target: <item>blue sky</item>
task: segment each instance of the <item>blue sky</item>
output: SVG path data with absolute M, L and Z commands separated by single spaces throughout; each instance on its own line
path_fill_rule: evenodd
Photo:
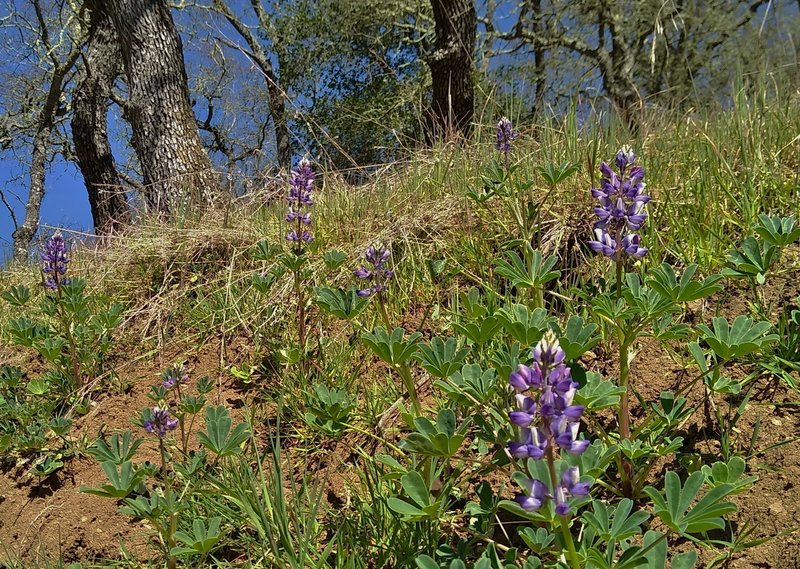
M 46 191 L 43 201 L 41 213 L 41 224 L 68 228 L 83 232 L 92 232 L 92 219 L 86 191 L 80 172 L 74 164 L 57 160 L 49 168 L 46 180 Z M 28 176 L 27 169 L 14 159 L 0 159 L 0 185 L 5 193 L 6 199 L 13 208 L 19 224 L 24 220 L 25 206 L 24 201 L 27 197 Z M 14 226 L 10 214 L 5 206 L 0 207 L 0 262 L 5 263 L 10 256 Z

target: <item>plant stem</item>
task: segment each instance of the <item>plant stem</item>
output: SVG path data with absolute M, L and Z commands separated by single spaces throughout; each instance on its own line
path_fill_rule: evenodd
M 387 332 L 391 332 L 392 328 L 382 292 L 378 292 L 377 296 L 378 300 L 379 312 L 384 325 L 386 326 Z
M 630 439 L 630 417 L 628 385 L 629 381 L 629 360 L 628 356 L 629 348 L 628 342 L 622 342 L 620 346 L 619 373 L 619 381 L 620 387 L 624 390 L 621 396 L 620 409 L 620 435 L 622 439 Z
M 567 521 L 564 516 L 556 515 L 559 520 L 562 536 L 567 552 L 567 556 L 569 564 L 572 569 L 581 569 L 571 532 Z M 557 487 L 559 486 L 559 482 L 555 467 L 555 459 L 553 449 L 555 442 L 550 434 L 546 451 L 546 459 L 551 480 L 551 487 L 553 495 L 555 496 Z
M 81 375 L 80 363 L 77 354 L 77 350 L 73 334 L 72 334 L 69 321 L 61 303 L 62 297 L 62 285 L 57 274 L 58 273 L 54 273 L 54 279 L 56 284 L 57 296 L 57 307 L 60 320 L 69 343 L 70 355 L 76 387 L 81 388 L 83 383 Z
M 629 341 L 623 340 L 620 344 L 619 377 L 619 383 L 623 391 L 620 402 L 619 420 L 621 440 L 629 440 L 631 435 L 630 426 L 629 381 Z M 621 464 L 620 474 L 623 492 L 626 497 L 632 498 L 633 490 L 631 482 L 631 463 L 621 456 L 620 459 Z

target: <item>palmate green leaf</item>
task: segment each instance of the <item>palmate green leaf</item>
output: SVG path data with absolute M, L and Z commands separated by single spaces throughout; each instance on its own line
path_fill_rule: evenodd
M 144 470 L 136 468 L 131 461 L 126 461 L 119 466 L 109 461 L 101 462 L 101 468 L 104 472 L 111 483 L 103 485 L 99 488 L 95 488 L 81 487 L 81 492 L 107 497 L 119 499 L 125 498 L 135 490 L 146 474 Z
M 550 256 L 545 259 L 540 251 L 531 249 L 529 244 L 526 244 L 528 248 L 528 261 L 523 260 L 516 251 L 509 251 L 508 256 L 509 260 L 499 259 L 495 261 L 498 274 L 508 279 L 512 285 L 518 288 L 530 288 L 535 289 L 540 288 L 548 282 L 558 278 L 560 271 L 553 270 L 558 260 L 556 256 Z
M 497 348 L 491 356 L 491 362 L 497 373 L 498 377 L 507 379 L 511 372 L 515 370 L 520 363 L 527 360 L 530 352 L 524 355 L 522 347 L 519 342 L 514 342 L 509 346 L 503 343 Z
M 483 345 L 491 341 L 501 327 L 500 321 L 495 316 L 489 316 L 482 319 L 478 322 L 457 323 L 453 323 L 451 327 L 477 345 Z
M 477 287 L 471 287 L 468 292 L 459 294 L 459 298 L 463 311 L 464 316 L 472 320 L 483 320 L 489 313 L 489 309 L 483 301 L 483 297 L 480 291 Z
M 367 332 L 362 335 L 362 341 L 382 360 L 388 364 L 394 366 L 400 365 L 408 361 L 417 350 L 419 338 L 423 335 L 419 332 L 415 332 L 406 338 L 404 328 L 396 327 L 390 335 L 383 327 L 376 327 L 372 333 Z
M 9 290 L 4 291 L 0 296 L 2 299 L 14 306 L 21 307 L 25 305 L 31 298 L 31 290 L 21 284 L 16 286 L 12 286 Z
M 701 281 L 692 280 L 698 268 L 696 264 L 688 265 L 678 281 L 673 267 L 665 262 L 650 271 L 647 284 L 666 299 L 680 303 L 688 302 L 703 298 L 722 290 L 723 286 L 717 283 L 722 279 L 723 275 L 717 274 L 707 277 Z
M 494 369 L 483 370 L 479 364 L 465 364 L 460 370 L 452 374 L 446 380 L 437 380 L 434 385 L 443 390 L 454 403 L 462 406 L 469 407 L 476 401 L 483 403 L 487 402 L 495 391 L 496 381 L 496 373 Z
M 400 444 L 401 448 L 408 451 L 430 456 L 450 457 L 456 454 L 464 441 L 469 422 L 465 422 L 457 430 L 455 414 L 449 409 L 444 408 L 439 411 L 435 424 L 425 417 L 418 417 L 414 419 L 415 432 L 409 434 Z
M 171 549 L 170 553 L 177 556 L 191 554 L 207 555 L 214 547 L 224 534 L 220 531 L 221 517 L 214 517 L 208 520 L 208 528 L 202 519 L 196 517 L 193 521 L 192 534 L 181 531 L 175 531 L 175 538 L 184 544 L 186 547 L 176 547 Z
M 356 289 L 352 288 L 348 290 L 337 289 L 329 287 L 318 287 L 314 289 L 314 302 L 321 308 L 327 312 L 345 320 L 351 320 L 359 315 L 368 304 L 368 299 L 357 295 Z
M 768 216 L 763 213 L 759 215 L 760 224 L 755 226 L 754 230 L 759 237 L 771 245 L 782 247 L 786 246 L 800 239 L 800 227 L 796 227 L 796 221 L 794 216 L 785 217 L 775 216 Z
M 584 405 L 586 410 L 593 411 L 617 405 L 625 390 L 611 381 L 603 380 L 602 376 L 593 372 L 586 372 L 586 383 L 578 389 L 575 395 L 575 404 Z
M 333 270 L 337 269 L 339 267 L 347 260 L 348 256 L 345 252 L 337 249 L 332 249 L 324 252 L 323 255 L 323 259 L 328 269 Z
M 692 473 L 682 487 L 679 476 L 674 471 L 668 471 L 665 477 L 665 492 L 664 496 L 652 486 L 645 487 L 644 492 L 654 501 L 654 512 L 671 530 L 684 535 L 724 528 L 723 515 L 736 511 L 737 507 L 733 503 L 721 501 L 733 492 L 734 488 L 731 484 L 722 484 L 711 489 L 692 507 L 690 507 L 704 483 L 705 475 L 699 471 Z
M 569 161 L 565 161 L 560 164 L 550 163 L 544 166 L 540 166 L 537 171 L 551 187 L 567 179 L 580 169 L 580 165 Z
M 459 370 L 468 353 L 466 348 L 458 348 L 456 338 L 449 338 L 445 341 L 438 337 L 433 337 L 429 345 L 422 343 L 418 345 L 418 351 L 413 354 L 413 358 L 420 362 L 423 368 L 435 377 L 444 379 L 448 377 Z
M 47 328 L 43 325 L 27 318 L 19 318 L 8 321 L 6 329 L 11 336 L 13 342 L 19 345 L 27 347 L 33 347 L 34 343 L 39 339 L 47 336 Z
M 565 330 L 559 337 L 559 343 L 566 356 L 566 359 L 572 361 L 577 360 L 582 355 L 593 348 L 601 340 L 600 336 L 594 334 L 598 329 L 597 325 L 593 323 L 585 323 L 584 319 L 577 315 L 573 315 L 568 321 Z
M 253 259 L 267 262 L 270 261 L 281 252 L 282 248 L 279 246 L 271 243 L 266 240 L 262 240 L 255 245 L 251 253 Z
M 765 334 L 773 325 L 768 321 L 755 322 L 750 318 L 740 314 L 730 326 L 724 317 L 717 317 L 712 320 L 713 330 L 704 324 L 699 324 L 698 327 L 703 334 L 703 339 L 709 346 L 717 357 L 725 361 L 753 353 L 774 342 L 779 338 L 776 334 Z
M 759 479 L 755 476 L 743 476 L 746 466 L 745 460 L 735 455 L 726 462 L 720 461 L 716 462 L 711 465 L 703 465 L 701 469 L 705 477 L 706 483 L 713 488 L 727 483 L 733 487 L 732 494 L 739 493 L 746 490 Z
M 250 437 L 251 433 L 246 424 L 240 423 L 231 431 L 232 422 L 228 410 L 223 406 L 208 406 L 205 413 L 207 433 L 201 432 L 197 433 L 197 437 L 201 444 L 209 450 L 220 456 L 226 456 L 240 453 L 242 444 Z
M 531 311 L 524 304 L 515 304 L 508 307 L 504 307 L 497 312 L 497 316 L 506 332 L 509 334 L 523 346 L 534 346 L 543 336 L 552 320 L 547 314 L 546 310 L 542 308 L 537 308 Z
M 766 274 L 770 269 L 776 257 L 777 248 L 772 244 L 765 242 L 760 242 L 751 236 L 743 239 L 739 249 L 731 250 L 725 258 L 729 266 L 722 271 L 722 275 L 737 278 L 754 278 L 758 284 L 765 284 Z
M 600 500 L 592 500 L 592 511 L 584 511 L 581 517 L 597 532 L 598 537 L 608 544 L 612 546 L 628 538 L 641 533 L 641 525 L 650 518 L 649 513 L 643 510 L 638 510 L 632 513 L 633 503 L 630 499 L 624 498 L 615 507 L 609 508 Z

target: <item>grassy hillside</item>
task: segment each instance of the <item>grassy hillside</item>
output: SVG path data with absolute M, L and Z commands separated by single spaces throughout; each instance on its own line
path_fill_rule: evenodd
M 344 173 L 315 170 L 310 244 L 286 242 L 288 182 L 283 181 L 233 201 L 225 211 L 182 210 L 169 225 L 143 216 L 135 226 L 92 247 L 66 236 L 69 262 L 54 291 L 42 287 L 41 265 L 11 266 L 0 275 L 2 334 L 0 384 L 0 446 L 3 450 L 1 541 L 9 566 L 111 566 L 394 567 L 624 567 L 626 559 L 651 567 L 716 565 L 790 567 L 800 559 L 800 540 L 790 531 L 800 515 L 796 483 L 800 320 L 796 218 L 800 209 L 800 99 L 749 100 L 742 94 L 728 111 L 652 119 L 632 141 L 609 121 L 585 121 L 574 115 L 545 124 L 522 125 L 507 160 L 494 146 L 495 125 L 482 126 L 474 143 L 445 145 L 378 170 L 363 186 L 347 185 Z M 602 161 L 612 163 L 622 146 L 631 145 L 645 171 L 648 218 L 639 232 L 648 254 L 619 263 L 590 249 Z M 576 389 L 553 387 L 561 402 L 554 412 L 542 411 L 549 390 L 534 382 L 523 390 L 509 386 L 510 372 L 538 368 L 571 375 Z M 542 457 L 520 458 L 509 442 L 523 443 L 535 426 Z M 530 349 L 554 350 L 558 338 L 569 372 Z M 384 263 L 363 258 L 370 245 L 389 254 Z M 531 414 L 530 425 L 508 422 L 513 409 Z M 380 275 L 372 281 L 353 274 L 361 265 Z M 356 293 L 371 284 L 387 285 L 367 298 Z M 123 444 L 126 430 L 142 442 Z

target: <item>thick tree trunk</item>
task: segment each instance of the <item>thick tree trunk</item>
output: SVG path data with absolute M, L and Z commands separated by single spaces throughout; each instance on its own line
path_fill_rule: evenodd
M 133 130 L 133 144 L 142 169 L 146 204 L 151 210 L 168 213 L 189 199 L 189 203 L 212 203 L 221 197 L 221 187 L 200 138 L 190 102 L 181 41 L 165 0 L 108 0 L 107 5 L 115 25 L 128 78 L 129 100 L 127 115 Z
M 472 78 L 472 68 L 477 25 L 476 14 L 473 0 L 431 0 L 434 16 L 436 37 L 434 50 L 425 58 L 431 70 L 433 95 L 432 108 L 432 131 L 428 138 L 448 137 L 457 134 L 468 138 L 471 131 L 474 109 L 474 90 Z
M 113 82 L 122 70 L 122 60 L 113 23 L 103 0 L 87 0 L 86 4 L 91 11 L 91 27 L 81 80 L 75 91 L 73 102 L 72 134 L 79 166 L 86 185 L 96 233 L 106 234 L 130 222 L 131 218 L 126 196 L 117 171 L 108 138 L 107 127 L 107 107 Z

